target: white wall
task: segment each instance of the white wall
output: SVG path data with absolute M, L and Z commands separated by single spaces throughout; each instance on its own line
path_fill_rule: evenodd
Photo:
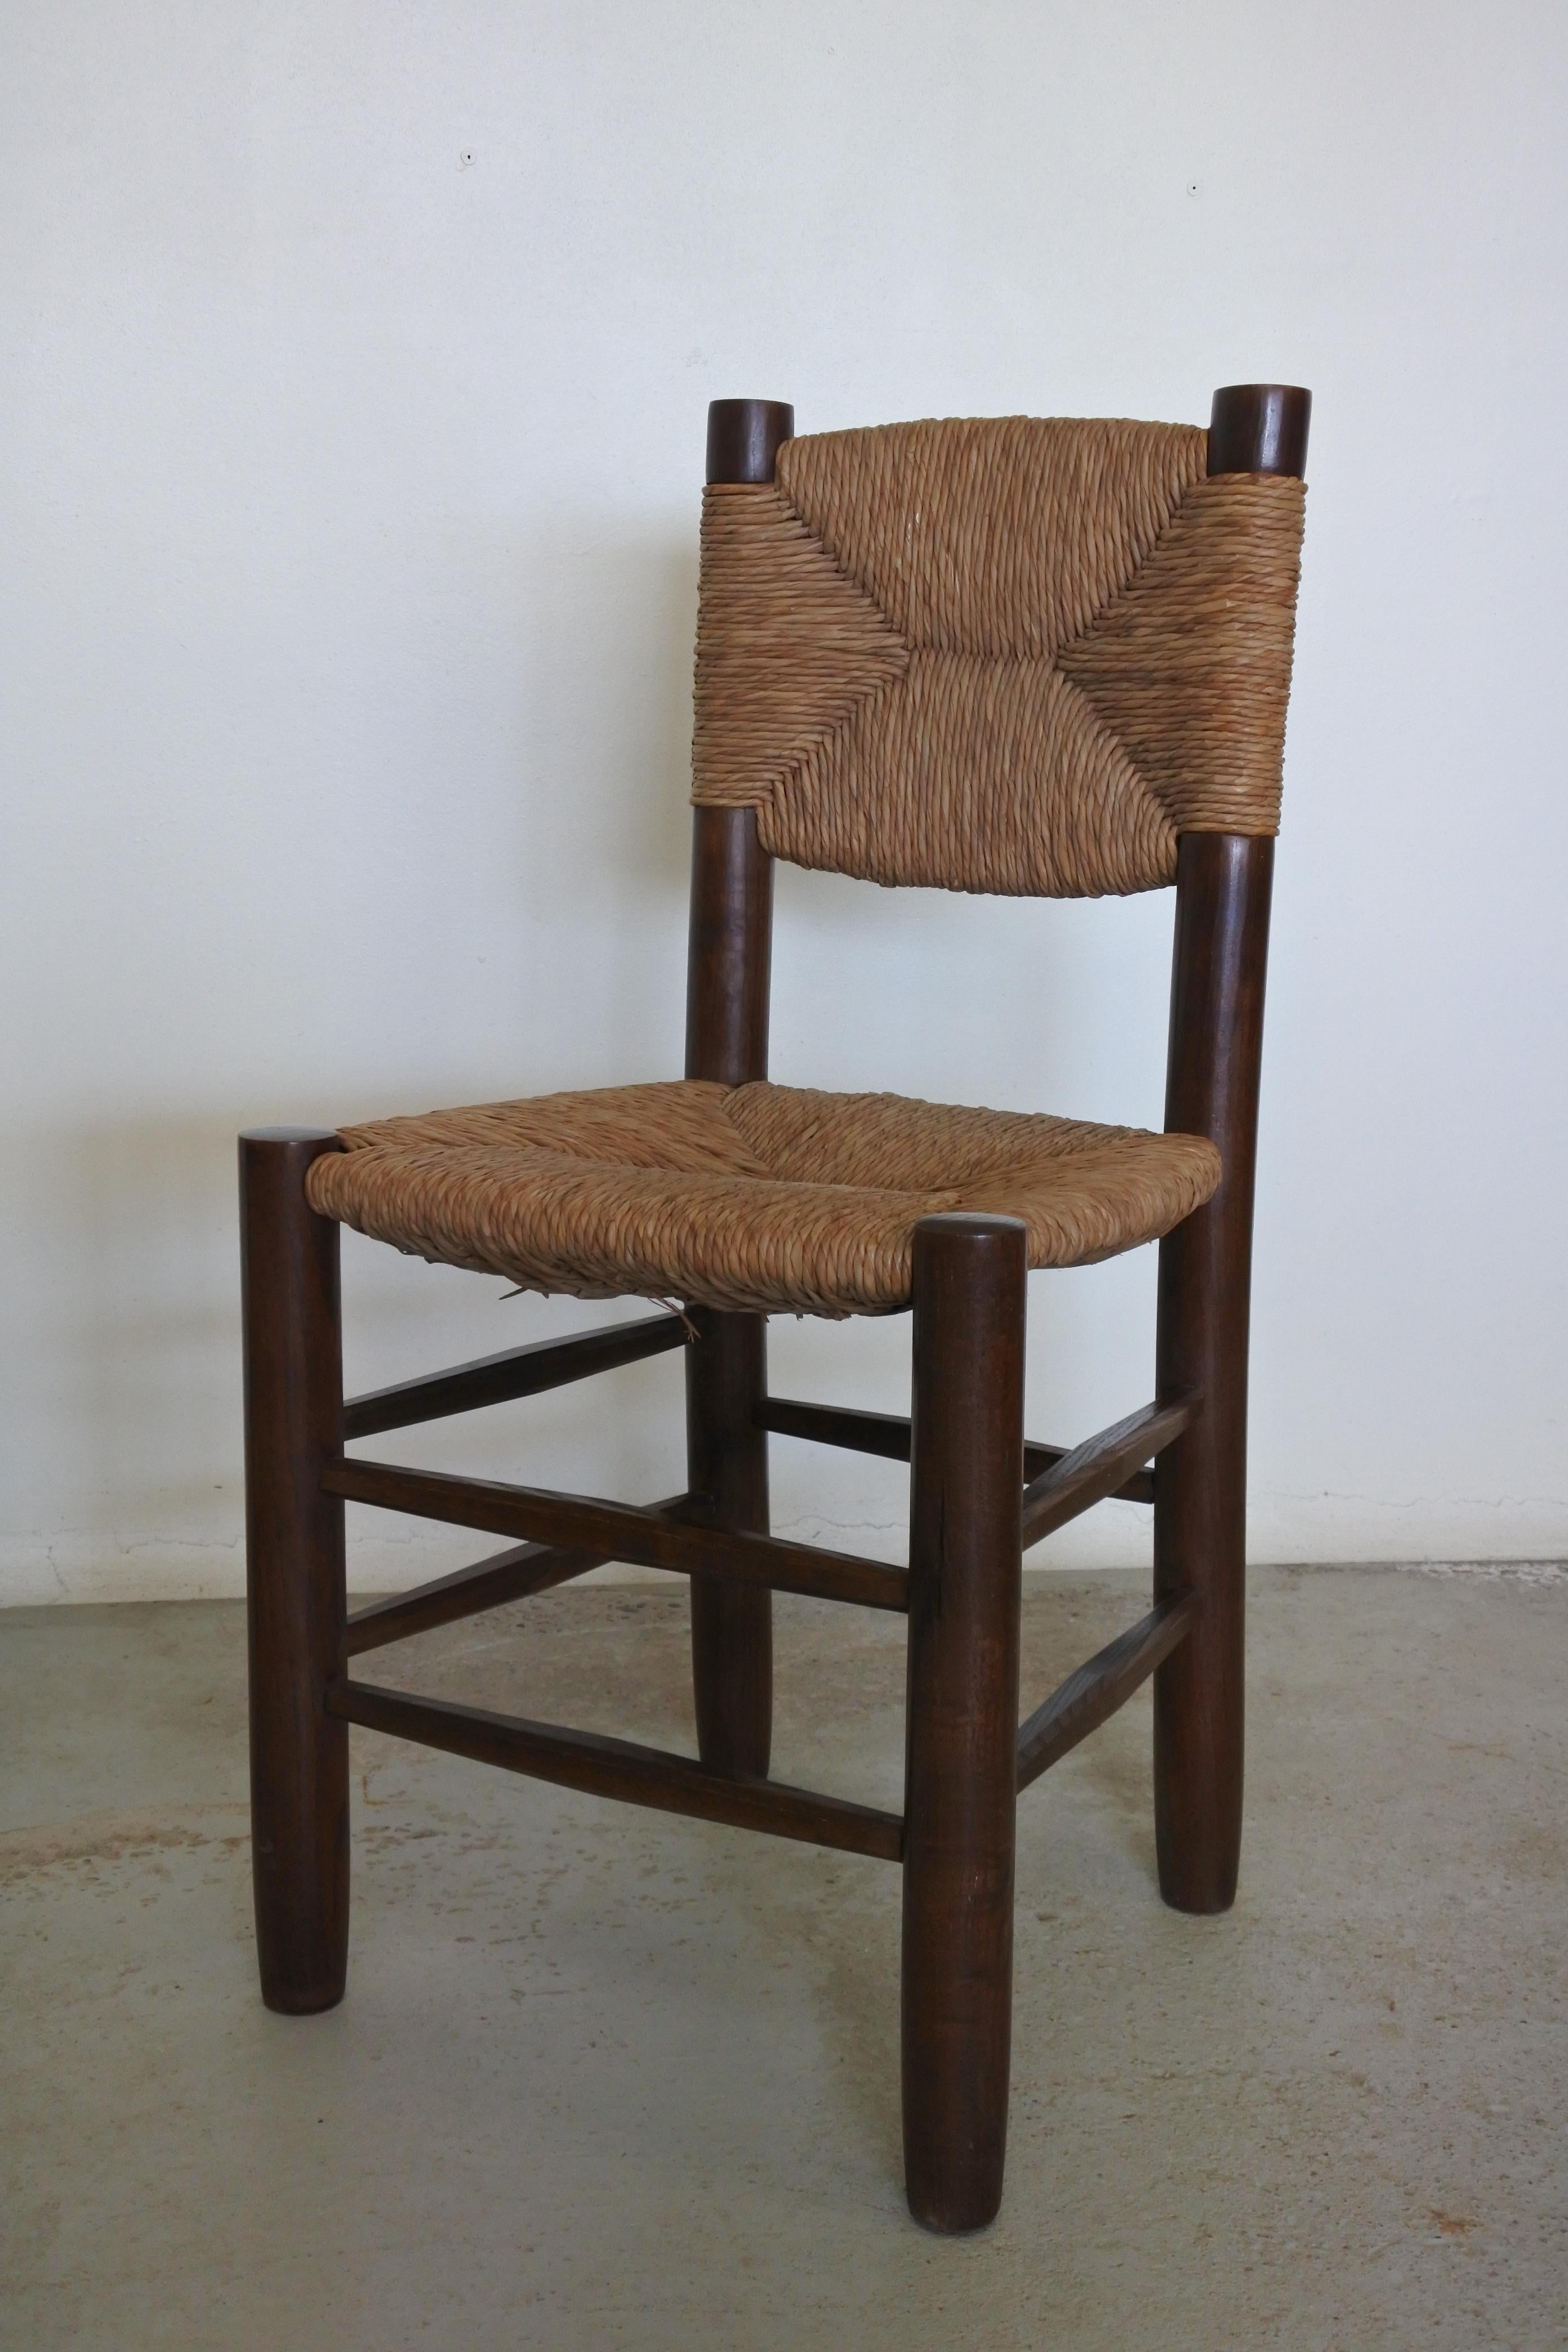
M 240 1494 L 232 1134 L 244 1122 L 323 1120 L 679 1070 L 695 525 L 706 401 L 739 392 L 793 398 L 803 430 L 932 414 L 1020 411 L 1204 418 L 1214 383 L 1265 376 L 1311 383 L 1318 401 L 1268 1045 L 1256 1303 L 1255 1558 L 1488 1558 L 1568 1553 L 1564 1386 L 1564 239 L 1568 15 L 1555 0 L 1321 5 L 1049 0 L 619 0 L 375 7 L 323 0 L 12 0 L 0 23 L 4 426 L 5 1089 L 4 1598 L 237 1591 Z M 781 874 L 774 1076 L 1159 1123 L 1170 898 L 1067 907 L 944 899 Z M 409 1440 L 404 1454 L 647 1496 L 679 1476 L 679 1370 L 668 1361 Z M 1033 1285 L 1032 1431 L 1078 1436 L 1149 1393 L 1152 1254 Z M 413 1265 L 349 1238 L 350 1380 L 356 1386 L 616 1311 L 500 1298 L 501 1284 Z M 900 1407 L 908 1327 L 774 1326 L 778 1386 Z M 896 1474 L 778 1443 L 778 1518 L 897 1549 Z M 354 1538 L 360 1583 L 423 1574 L 480 1542 L 367 1517 Z M 1110 1505 L 1058 1540 L 1059 1560 L 1140 1557 L 1147 1523 Z

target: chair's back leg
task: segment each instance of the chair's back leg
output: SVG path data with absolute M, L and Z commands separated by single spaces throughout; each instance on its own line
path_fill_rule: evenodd
M 1155 1674 L 1154 1788 L 1159 1881 L 1166 1902 L 1185 1912 L 1217 1913 L 1233 1902 L 1239 1862 L 1243 1785 L 1247 1363 L 1254 1161 L 1273 844 L 1270 839 L 1191 834 L 1181 842 L 1166 1129 L 1210 1136 L 1219 1145 L 1226 1168 L 1219 1192 L 1160 1244 L 1157 1391 L 1162 1400 L 1201 1389 L 1204 1402 L 1196 1420 L 1160 1458 L 1154 1476 L 1154 1590 L 1157 1600 L 1193 1591 L 1200 1606 L 1191 1634 Z
M 759 845 L 754 810 L 701 807 L 694 814 L 686 1076 L 731 1087 L 766 1076 L 773 864 Z M 688 1350 L 687 1408 L 689 1489 L 711 1496 L 713 1524 L 768 1533 L 767 1437 L 755 1424 L 754 1407 L 765 1391 L 765 1318 L 752 1314 L 704 1311 L 694 1316 L 700 1336 Z M 772 1740 L 772 1604 L 768 1590 L 741 1588 L 699 1575 L 690 1581 L 693 1680 L 700 1756 L 713 1770 L 765 1777 Z
M 979 2228 L 993 2219 L 1000 2202 L 1005 2158 L 1010 2053 L 1023 1452 L 1026 1228 L 1017 1220 L 953 1214 L 923 1219 L 916 1228 L 902 1986 L 902 2069 L 906 2181 L 910 2212 L 927 2227 L 950 2232 Z
M 342 1447 L 338 1226 L 310 1211 L 304 1193 L 305 1171 L 321 1152 L 342 1148 L 338 1137 L 315 1130 L 275 1129 L 243 1134 L 239 1142 L 243 1307 L 253 1871 L 260 1977 L 266 2005 L 289 2014 L 318 2011 L 341 2000 L 345 1982 L 349 1901 L 348 1727 L 323 1712 L 325 1685 L 342 1670 L 345 1608 L 342 1502 L 320 1489 L 321 1464 Z
M 753 1406 L 765 1391 L 765 1319 L 760 1315 L 692 1310 L 697 1337 L 686 1351 L 689 1490 L 712 1496 L 712 1524 L 758 1533 L 769 1533 L 767 1435 L 755 1423 Z M 700 1757 L 713 1770 L 746 1777 L 766 1777 L 770 1757 L 773 1684 L 771 1591 L 694 1574 L 690 1595 L 694 1691 Z
M 700 806 L 694 810 L 685 1076 L 731 1087 L 767 1077 L 773 892 L 772 860 L 761 846 L 754 808 Z M 767 1437 L 754 1423 L 754 1408 L 765 1391 L 765 1318 L 755 1315 L 708 1312 L 694 1317 L 700 1334 L 687 1359 L 689 1487 L 712 1496 L 714 1524 L 768 1533 Z M 695 1708 L 700 1759 L 716 1771 L 765 1777 L 772 1741 L 772 1594 L 695 1575 L 690 1583 Z M 706 475 L 708 484 L 766 484 L 773 479 L 778 450 L 793 432 L 794 414 L 788 404 L 740 398 L 712 402 L 709 409 Z

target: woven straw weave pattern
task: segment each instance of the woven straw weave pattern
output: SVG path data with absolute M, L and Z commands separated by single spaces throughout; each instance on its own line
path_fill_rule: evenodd
M 839 1316 L 891 1311 L 910 1301 L 913 1224 L 924 1214 L 959 1209 L 1016 1215 L 1026 1224 L 1031 1266 L 1081 1265 L 1158 1237 L 1210 1198 L 1220 1179 L 1220 1156 L 1207 1140 L 1020 1114 L 934 1106 L 890 1095 L 836 1095 L 758 1082 L 734 1088 L 692 1080 L 567 1094 L 378 1122 L 342 1129 L 347 1150 L 314 1160 L 306 1185 L 314 1209 L 413 1255 L 505 1276 L 524 1288 L 593 1297 L 637 1294 L 721 1307 Z
M 1279 477 L 1205 477 L 1205 436 L 1195 428 L 1119 422 L 1016 418 L 924 423 L 793 439 L 781 450 L 775 486 L 713 485 L 705 495 L 697 663 L 693 798 L 700 803 L 755 806 L 765 848 L 795 862 L 879 880 L 1019 895 L 1128 893 L 1172 881 L 1182 830 L 1276 831 L 1304 499 L 1301 484 Z

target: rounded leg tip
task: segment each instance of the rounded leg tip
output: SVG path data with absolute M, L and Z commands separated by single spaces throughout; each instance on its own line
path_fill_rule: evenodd
M 1223 1915 L 1234 1906 L 1237 1882 L 1234 1875 L 1216 1882 L 1188 1879 L 1162 1872 L 1160 1878 L 1160 1894 L 1167 1906 L 1190 1916 L 1213 1916 Z
M 1173 1804 L 1156 1781 L 1155 1848 L 1158 1885 L 1163 1902 L 1171 1908 L 1195 1916 L 1215 1916 L 1229 1910 L 1236 1900 L 1243 1843 L 1238 1807 L 1234 1804 Z
M 971 2235 L 988 2228 L 995 2221 L 1001 2206 L 1001 2189 L 981 2200 L 928 2199 L 911 2187 L 908 2191 L 908 2207 L 915 2222 L 929 2233 L 944 2236 Z
M 263 1983 L 262 1997 L 265 2007 L 274 2013 L 289 2016 L 306 2016 L 322 2013 L 341 2004 L 344 1997 L 345 1984 L 340 1981 L 334 1985 L 297 1987 Z
M 1002 2150 L 994 2144 L 982 2149 L 963 2147 L 961 2137 L 956 2145 L 942 2135 L 934 2146 L 906 2147 L 904 2172 L 907 2203 L 912 2219 L 928 2232 L 947 2236 L 970 2234 L 986 2229 L 995 2221 L 1003 2200 L 1005 2163 Z

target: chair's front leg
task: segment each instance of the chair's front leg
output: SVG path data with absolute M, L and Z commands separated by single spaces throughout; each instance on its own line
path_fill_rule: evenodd
M 755 1533 L 770 1532 L 767 1435 L 755 1423 L 754 1407 L 765 1391 L 765 1318 L 759 1315 L 696 1309 L 690 1314 L 698 1336 L 686 1351 L 689 1490 L 711 1497 L 711 1524 Z M 704 1765 L 737 1777 L 766 1777 L 770 1758 L 773 1684 L 771 1591 L 694 1574 L 690 1594 L 694 1692 L 699 1752 Z
M 1023 1451 L 1026 1227 L 1015 1219 L 952 1214 L 923 1219 L 915 1231 L 911 1502 L 902 1977 L 902 2069 L 906 2182 L 910 2210 L 924 2226 L 948 2232 L 976 2229 L 993 2220 L 1000 2202 L 1005 2158 L 1010 2053 Z
M 342 2000 L 346 1972 L 349 1890 L 348 1727 L 323 1712 L 325 1685 L 342 1670 L 345 1602 L 342 1502 L 320 1489 L 321 1465 L 342 1448 L 338 1225 L 311 1211 L 303 1191 L 308 1166 L 323 1151 L 341 1148 L 337 1136 L 315 1130 L 277 1129 L 246 1133 L 239 1143 L 243 1303 L 253 1870 L 261 1991 L 268 2008 L 289 2013 L 318 2012 Z

